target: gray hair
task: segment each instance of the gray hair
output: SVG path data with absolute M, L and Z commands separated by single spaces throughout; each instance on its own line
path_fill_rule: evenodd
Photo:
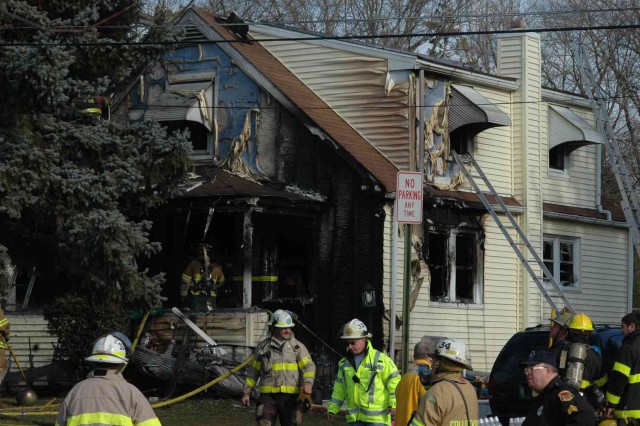
M 435 349 L 437 344 L 441 337 L 437 336 L 425 336 L 414 346 L 414 360 L 419 359 L 427 359 L 431 357 L 435 353 Z

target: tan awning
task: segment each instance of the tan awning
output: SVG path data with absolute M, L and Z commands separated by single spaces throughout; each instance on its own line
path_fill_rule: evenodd
M 574 112 L 568 108 L 553 105 L 549 105 L 549 150 L 566 143 L 567 153 L 586 145 L 593 144 L 604 144 L 605 140 L 602 134 L 591 125 L 581 118 Z
M 482 131 L 492 127 L 503 126 L 511 126 L 511 121 L 508 115 L 501 110 L 473 88 L 466 86 L 452 84 L 449 108 L 449 133 L 464 128 L 474 135 Z

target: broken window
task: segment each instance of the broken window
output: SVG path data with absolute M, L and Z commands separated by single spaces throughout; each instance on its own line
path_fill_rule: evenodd
M 427 259 L 429 266 L 431 278 L 430 289 L 430 300 L 434 302 L 475 304 L 482 303 L 482 273 L 483 251 L 481 241 L 482 232 L 480 228 L 475 229 L 471 227 L 453 227 L 433 225 L 428 232 Z
M 460 155 L 464 155 L 468 153 L 473 153 L 474 140 L 474 136 L 468 132 L 463 130 L 458 130 L 460 131 L 455 131 L 450 134 L 450 148 Z
M 565 287 L 577 287 L 579 282 L 578 277 L 578 249 L 579 247 L 578 240 L 570 237 L 557 237 L 545 236 L 543 242 L 543 261 L 545 265 L 559 284 Z
M 192 144 L 192 155 L 193 159 L 198 159 L 199 156 L 210 156 L 213 152 L 213 140 L 211 132 L 202 124 L 194 121 L 183 120 L 185 121 L 167 121 L 160 123 L 167 128 L 168 134 L 177 130 L 183 131 L 188 130 L 190 135 L 190 140 Z

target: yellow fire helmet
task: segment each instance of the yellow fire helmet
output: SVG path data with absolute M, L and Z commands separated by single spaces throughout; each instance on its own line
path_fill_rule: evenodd
M 594 330 L 593 324 L 590 318 L 584 313 L 580 313 L 572 317 L 568 324 L 568 328 L 571 330 L 587 332 L 590 332 Z

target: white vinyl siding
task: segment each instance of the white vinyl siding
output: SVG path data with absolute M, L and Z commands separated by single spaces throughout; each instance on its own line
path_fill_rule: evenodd
M 555 235 L 579 239 L 580 245 L 579 272 L 580 285 L 578 289 L 565 289 L 566 296 L 577 311 L 584 311 L 590 316 L 594 322 L 609 323 L 617 323 L 622 316 L 627 313 L 629 271 L 628 234 L 625 228 L 608 227 L 565 221 L 555 221 L 546 219 L 544 225 L 544 231 L 546 235 Z
M 593 145 L 583 146 L 571 152 L 566 160 L 565 172 L 548 169 L 549 160 L 549 149 L 548 107 L 546 103 L 541 116 L 542 146 L 542 163 L 547 169 L 542 175 L 543 195 L 545 202 L 581 207 L 595 208 L 596 198 L 596 158 L 597 146 Z M 590 124 L 594 124 L 589 113 L 572 108 L 578 115 Z
M 408 170 L 410 130 L 409 125 L 409 81 L 396 83 L 389 92 L 385 93 L 389 69 L 388 60 L 342 50 L 304 41 L 261 42 L 265 48 L 342 117 L 348 123 L 401 170 Z M 274 37 L 253 33 L 256 38 L 272 38 Z
M 506 342 L 519 328 L 517 321 L 518 313 L 519 283 L 517 279 L 519 267 L 517 257 L 492 219 L 488 215 L 485 219 L 485 250 L 483 295 L 484 303 L 479 305 L 457 305 L 435 304 L 430 302 L 429 282 L 425 282 L 422 286 L 417 302 L 411 313 L 411 330 L 409 339 L 410 357 L 415 344 L 423 335 L 444 336 L 462 339 L 469 346 L 474 370 L 489 371 L 498 354 Z M 386 210 L 383 273 L 385 307 L 390 310 L 391 252 L 393 210 L 388 206 Z M 404 240 L 400 235 L 397 248 L 398 254 L 396 283 L 397 317 L 402 318 Z M 396 332 L 396 350 L 401 351 L 401 329 Z M 389 326 L 386 322 L 384 327 L 385 343 L 389 337 Z
M 481 166 L 484 172 L 487 176 L 498 193 L 505 195 L 513 195 L 513 183 L 512 178 L 513 168 L 512 153 L 511 130 L 511 126 L 490 128 L 480 133 L 475 137 L 472 155 Z M 509 92 L 488 89 L 476 86 L 473 88 L 511 117 L 511 96 Z

